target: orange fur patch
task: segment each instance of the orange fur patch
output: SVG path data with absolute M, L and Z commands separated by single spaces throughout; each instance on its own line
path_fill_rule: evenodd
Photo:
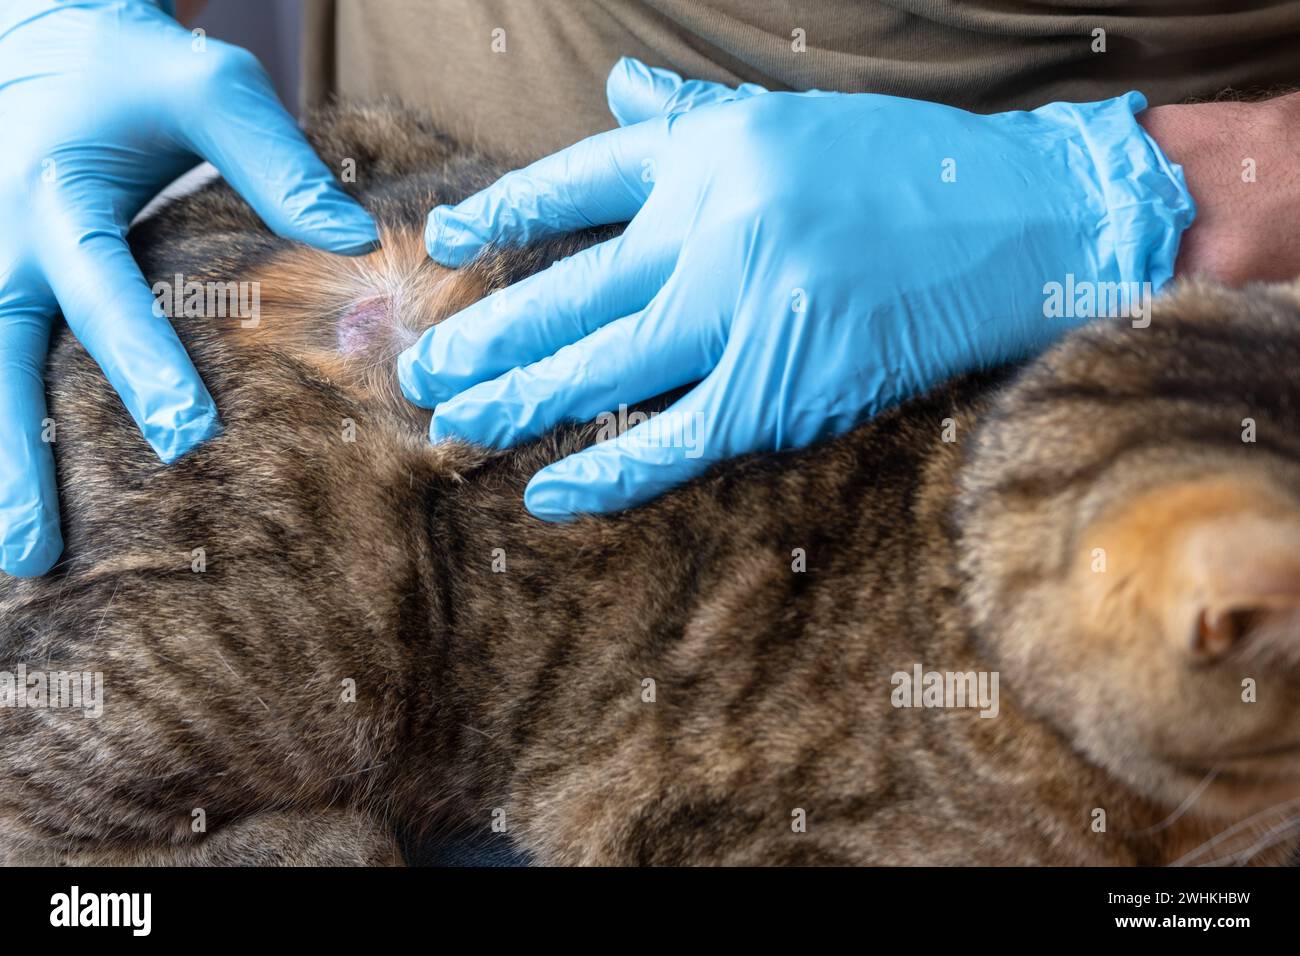
M 1147 640 L 1151 623 L 1193 652 L 1208 635 L 1213 653 L 1226 651 L 1223 633 L 1205 634 L 1205 622 L 1216 623 L 1224 614 L 1300 604 L 1300 506 L 1258 481 L 1236 476 L 1218 476 L 1162 488 L 1135 500 L 1094 525 L 1082 538 L 1081 568 L 1083 612 L 1095 620 L 1110 622 L 1104 629 L 1116 639 Z M 1106 573 L 1094 573 L 1098 549 L 1104 550 Z
M 377 377 L 388 380 L 398 353 L 415 342 L 425 330 L 481 298 L 485 291 L 481 277 L 471 271 L 450 270 L 428 259 L 421 234 L 412 230 L 383 230 L 380 249 L 361 257 L 338 256 L 306 246 L 297 246 L 269 258 L 249 279 L 260 283 L 261 311 L 256 323 L 241 322 L 231 336 L 258 346 L 280 349 L 314 366 L 330 379 L 368 392 Z

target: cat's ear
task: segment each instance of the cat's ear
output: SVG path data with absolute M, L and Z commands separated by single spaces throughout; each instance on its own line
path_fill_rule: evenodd
M 1149 634 L 1139 622 L 1158 623 L 1175 656 L 1193 663 L 1212 663 L 1245 648 L 1281 652 L 1300 667 L 1300 504 L 1258 476 L 1219 476 L 1162 485 L 1113 509 L 1084 533 L 1080 562 L 1079 615 L 1121 641 Z
M 1175 620 L 1189 621 L 1188 647 L 1193 661 L 1211 663 L 1251 644 L 1264 644 L 1274 651 L 1295 648 L 1285 655 L 1300 660 L 1300 517 L 1237 511 L 1196 520 L 1181 537 L 1181 553 L 1177 555 L 1178 578 L 1168 595 L 1181 606 L 1170 608 Z

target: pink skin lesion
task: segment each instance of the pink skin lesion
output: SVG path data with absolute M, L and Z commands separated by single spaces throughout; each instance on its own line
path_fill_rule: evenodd
M 362 300 L 354 304 L 338 321 L 336 334 L 340 353 L 351 356 L 364 352 L 374 342 L 382 339 L 383 333 L 391 324 L 391 301 L 388 296 L 376 295 Z

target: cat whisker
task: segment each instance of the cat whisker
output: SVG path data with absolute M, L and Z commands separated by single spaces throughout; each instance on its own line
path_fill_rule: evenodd
M 1266 808 L 1242 820 L 1209 839 L 1170 864 L 1171 867 L 1190 865 L 1192 860 L 1197 856 L 1211 850 L 1225 840 L 1257 823 L 1260 819 L 1285 808 L 1300 806 L 1300 796 Z
M 1218 769 L 1212 769 L 1193 790 L 1185 800 L 1165 819 L 1149 827 L 1133 831 L 1134 835 L 1147 835 L 1159 832 L 1171 826 L 1184 816 L 1204 793 L 1218 775 Z
M 1255 857 L 1300 831 L 1300 814 L 1289 818 L 1282 823 L 1269 828 L 1264 837 L 1246 849 L 1197 865 L 1204 867 L 1230 865 L 1244 866 Z

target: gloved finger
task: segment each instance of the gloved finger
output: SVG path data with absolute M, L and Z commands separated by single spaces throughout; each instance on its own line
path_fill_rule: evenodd
M 117 226 L 81 212 L 65 212 L 47 223 L 47 241 L 39 252 L 44 273 L 73 333 L 98 363 L 148 442 L 162 462 L 170 463 L 221 430 L 216 407 L 166 316 L 162 315 Z
M 621 126 L 626 126 L 669 113 L 689 110 L 702 105 L 731 101 L 769 92 L 759 84 L 747 83 L 734 88 L 724 84 L 697 80 L 684 81 L 680 75 L 670 70 L 648 66 L 635 58 L 623 57 L 613 66 L 607 79 L 606 90 L 609 109 Z
M 562 259 L 546 269 L 479 301 L 430 329 L 398 358 L 398 380 L 407 399 L 429 409 L 469 387 L 494 378 L 514 368 L 536 362 L 585 337 L 601 325 L 644 308 L 670 275 L 674 260 L 671 251 L 629 247 L 630 237 L 625 234 Z
M 720 367 L 669 408 L 617 436 L 568 457 L 536 473 L 525 488 L 524 505 L 535 517 L 551 521 L 568 521 L 584 514 L 607 513 L 637 506 L 705 472 L 714 463 L 728 456 L 726 449 L 720 446 L 717 416 L 724 407 L 721 402 L 727 379 Z
M 51 442 L 58 434 L 48 419 L 42 378 L 54 303 L 47 310 L 19 301 L 10 289 L 0 290 L 0 450 L 0 559 L 0 570 L 15 576 L 37 576 L 51 569 L 63 550 L 58 511 L 58 496 Z
M 456 267 L 473 258 L 483 247 L 495 243 L 519 244 L 596 225 L 630 221 L 648 197 L 653 184 L 655 153 L 666 126 L 659 120 L 597 134 L 523 168 L 506 174 L 492 185 L 455 206 L 437 206 L 429 214 L 425 234 L 426 246 L 431 257 L 443 265 Z
M 177 119 L 191 150 L 212 163 L 276 234 L 340 254 L 358 255 L 379 247 L 377 227 L 369 212 L 343 191 L 330 171 L 312 149 L 292 117 L 284 110 L 264 70 L 251 53 L 218 41 L 209 41 L 204 57 L 210 58 L 207 81 L 214 91 L 210 101 Z
M 681 315 L 670 287 L 642 311 L 607 324 L 581 340 L 532 365 L 512 370 L 495 379 L 475 386 L 437 407 L 429 427 L 432 440 L 457 438 L 501 449 L 537 437 L 564 421 L 587 421 L 604 412 L 615 412 L 621 403 L 640 402 L 705 377 L 725 350 L 724 333 L 720 325 Z

